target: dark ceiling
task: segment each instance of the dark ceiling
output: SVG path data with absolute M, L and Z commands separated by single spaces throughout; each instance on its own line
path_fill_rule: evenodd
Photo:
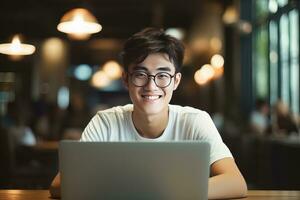
M 40 42 L 47 38 L 54 37 L 58 37 L 67 41 L 70 47 L 70 63 L 77 63 L 85 62 L 94 63 L 101 63 L 110 58 L 111 59 L 117 58 L 124 40 L 136 32 L 143 28 L 151 26 L 164 28 L 175 27 L 183 28 L 189 36 L 190 30 L 195 24 L 196 19 L 201 18 L 205 20 L 207 16 L 211 14 L 207 9 L 208 3 L 215 3 L 222 6 L 229 0 L 0 0 L 0 43 L 5 42 L 9 42 L 13 35 L 17 34 L 21 34 L 25 42 L 34 44 L 39 47 Z M 67 35 L 58 31 L 56 27 L 59 22 L 61 17 L 68 11 L 78 7 L 82 7 L 86 8 L 92 12 L 102 26 L 102 31 L 92 35 L 91 40 L 81 42 L 68 39 Z M 109 45 L 110 49 L 102 48 Z M 206 24 L 204 28 L 209 29 Z M 0 58 L 5 58 L 1 54 Z
M 64 13 L 75 7 L 84 7 L 89 9 L 96 17 L 103 28 L 101 32 L 93 36 L 97 38 L 117 38 L 122 39 L 126 38 L 136 31 L 148 26 L 154 26 L 167 28 L 170 27 L 181 27 L 185 29 L 189 29 L 194 20 L 194 16 L 201 14 L 201 5 L 207 0 L 88 0 L 84 1 L 74 0 L 1 0 L 0 7 L 0 28 L 1 26 L 0 37 L 1 41 L 6 40 L 14 34 L 19 32 L 29 39 L 41 39 L 52 36 L 65 37 L 65 35 L 57 31 L 56 27 Z

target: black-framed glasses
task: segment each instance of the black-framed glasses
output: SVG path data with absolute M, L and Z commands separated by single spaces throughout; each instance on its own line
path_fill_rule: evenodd
M 166 72 L 160 72 L 154 75 L 151 75 L 145 72 L 139 71 L 135 71 L 131 73 L 129 73 L 132 84 L 138 87 L 142 87 L 146 85 L 147 85 L 150 80 L 150 78 L 153 78 L 154 82 L 155 83 L 157 87 L 162 88 L 168 87 L 176 73 L 173 75 L 170 74 Z

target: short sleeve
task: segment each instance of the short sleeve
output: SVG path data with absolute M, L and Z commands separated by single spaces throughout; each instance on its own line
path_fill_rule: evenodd
M 197 117 L 195 121 L 198 121 L 194 124 L 196 124 L 197 128 L 196 128 L 198 136 L 197 138 L 198 138 L 203 141 L 207 141 L 210 145 L 211 146 L 210 157 L 210 165 L 218 160 L 228 157 L 233 157 L 230 151 L 223 141 L 220 135 L 211 118 L 207 112 L 201 111 L 201 112 Z

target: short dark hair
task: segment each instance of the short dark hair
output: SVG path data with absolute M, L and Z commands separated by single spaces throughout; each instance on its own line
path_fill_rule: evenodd
M 146 28 L 132 36 L 125 42 L 123 50 L 121 54 L 121 57 L 125 71 L 129 71 L 128 70 L 129 65 L 134 63 L 137 64 L 142 62 L 149 54 L 158 53 L 164 53 L 168 55 L 170 61 L 174 64 L 176 72 L 179 72 L 182 65 L 184 53 L 184 47 L 181 41 L 171 36 L 166 34 L 162 29 L 154 28 Z

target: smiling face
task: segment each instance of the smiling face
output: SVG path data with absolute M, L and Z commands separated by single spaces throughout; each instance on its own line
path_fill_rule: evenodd
M 159 53 L 155 53 L 147 56 L 145 60 L 138 64 L 133 64 L 128 67 L 128 72 L 123 74 L 123 79 L 126 86 L 128 88 L 129 94 L 134 106 L 134 112 L 141 114 L 147 115 L 164 114 L 168 112 L 168 105 L 172 97 L 173 91 L 178 87 L 181 77 L 181 73 L 175 73 L 175 68 L 174 64 L 170 61 L 167 54 Z M 163 88 L 157 87 L 155 83 L 153 78 L 150 78 L 148 82 L 145 86 L 141 87 L 137 87 L 132 83 L 130 74 L 137 71 L 140 72 L 144 72 L 150 75 L 155 75 L 160 72 L 164 72 L 168 73 L 173 76 L 174 74 L 176 75 L 171 79 L 171 83 L 167 87 Z

